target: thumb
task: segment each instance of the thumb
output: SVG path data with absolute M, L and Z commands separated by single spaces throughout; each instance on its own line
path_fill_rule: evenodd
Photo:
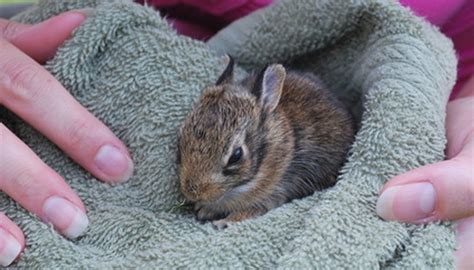
M 456 249 L 454 253 L 455 257 L 456 269 L 474 269 L 474 257 L 472 252 L 474 251 L 474 216 L 457 221 L 456 229 Z
M 72 31 L 82 23 L 90 12 L 89 10 L 78 10 L 64 13 L 53 17 L 40 23 L 33 25 L 27 25 L 5 20 L 0 20 L 0 38 L 4 38 L 35 60 L 39 62 L 43 62 L 54 56 L 57 49 L 70 35 Z
M 469 160 L 462 157 L 424 166 L 395 177 L 388 182 L 382 190 L 381 194 L 377 202 L 377 214 L 381 217 L 387 220 L 395 220 L 416 223 L 422 223 L 437 220 L 455 220 L 474 215 L 474 176 L 473 167 Z

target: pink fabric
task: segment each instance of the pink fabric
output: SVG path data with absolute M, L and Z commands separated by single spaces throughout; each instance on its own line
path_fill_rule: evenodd
M 149 5 L 161 10 L 166 16 L 168 20 L 178 32 L 178 33 L 202 40 L 206 40 L 228 24 L 260 8 L 270 5 L 273 0 L 137 0 L 142 3 L 145 2 Z M 442 32 L 452 39 L 459 58 L 458 69 L 458 77 L 457 82 L 450 98 L 454 98 L 462 86 L 474 73 L 474 0 L 399 0 L 401 4 L 412 9 L 415 14 L 424 18 L 430 22 L 440 27 Z
M 450 98 L 455 98 L 461 88 L 474 73 L 474 0 L 400 0 L 401 4 L 410 7 L 414 13 L 425 18 L 432 23 L 438 26 L 444 34 L 452 39 L 459 60 L 458 65 L 458 72 L 457 81 Z
M 253 1 L 243 0 L 234 0 L 230 1 L 222 0 L 224 1 L 218 0 L 144 0 L 149 5 L 161 8 L 166 7 L 170 7 L 175 6 L 180 4 L 192 6 L 200 9 L 213 15 L 222 15 L 228 12 L 233 10 L 235 11 L 247 5 L 252 4 L 264 5 L 272 1 L 264 0 L 257 0 Z
M 168 20 L 178 32 L 178 33 L 202 40 L 206 40 L 228 24 L 260 8 L 267 6 L 272 3 L 272 0 L 138 0 L 138 2 L 147 4 L 161 10 L 165 14 Z
M 463 4 L 464 4 L 465 0 L 400 0 L 400 3 L 404 6 L 410 7 L 417 15 L 425 18 L 433 24 L 438 26 L 442 25 L 456 13 Z

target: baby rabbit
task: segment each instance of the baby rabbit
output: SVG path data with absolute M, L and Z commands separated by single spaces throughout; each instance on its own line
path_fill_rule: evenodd
M 282 65 L 270 65 L 257 76 L 250 76 L 239 85 L 233 83 L 233 62 L 231 58 L 229 64 L 214 86 L 205 88 L 199 101 L 187 117 L 181 129 L 178 144 L 178 166 L 181 191 L 188 200 L 194 202 L 198 221 L 212 221 L 218 229 L 225 228 L 228 224 L 260 215 L 293 199 L 303 197 L 330 186 L 334 185 L 340 168 L 344 162 L 354 135 L 354 125 L 350 115 L 337 100 L 324 88 L 316 77 L 285 70 Z

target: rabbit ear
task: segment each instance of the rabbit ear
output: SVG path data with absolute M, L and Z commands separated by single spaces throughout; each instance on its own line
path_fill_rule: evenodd
M 229 84 L 233 82 L 233 72 L 234 62 L 233 58 L 229 55 L 226 56 L 228 64 L 224 71 L 220 76 L 216 83 L 216 85 L 227 84 Z
M 278 64 L 276 65 L 272 65 L 263 70 L 257 78 L 252 93 L 256 96 L 260 103 L 263 109 L 268 112 L 272 112 L 277 106 L 279 102 L 281 95 L 286 74 L 285 68 L 282 65 Z

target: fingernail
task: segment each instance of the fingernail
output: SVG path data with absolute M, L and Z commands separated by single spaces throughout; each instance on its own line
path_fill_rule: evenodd
M 108 180 L 114 181 L 121 182 L 128 180 L 132 176 L 133 170 L 133 163 L 131 159 L 117 148 L 111 145 L 105 145 L 100 148 L 95 157 L 95 163 L 98 168 L 105 174 L 110 177 Z
M 17 258 L 21 251 L 21 246 L 17 239 L 10 233 L 2 228 L 0 228 L 0 265 L 4 266 L 5 267 L 9 265 Z
M 409 222 L 417 221 L 428 217 L 432 215 L 435 209 L 436 192 L 432 184 L 425 182 L 416 183 L 390 187 L 385 190 L 378 199 L 376 209 L 378 215 L 386 220 L 395 220 Z
M 84 8 L 82 9 L 77 9 L 68 11 L 70 12 L 74 12 L 83 14 L 86 17 L 91 17 L 95 15 L 95 9 L 91 8 Z
M 79 208 L 73 204 L 69 201 L 61 197 L 56 196 L 52 196 L 45 201 L 43 205 L 43 212 L 46 218 L 46 222 L 51 222 L 59 232 L 60 232 L 65 236 L 71 239 L 76 238 L 84 233 L 88 226 L 89 221 L 85 213 Z

